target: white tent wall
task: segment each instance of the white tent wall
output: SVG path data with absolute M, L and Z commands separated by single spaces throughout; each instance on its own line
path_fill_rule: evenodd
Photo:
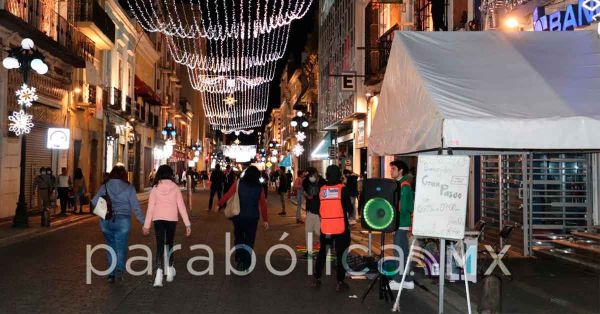
M 573 32 L 448 32 L 396 32 L 383 84 L 378 108 L 370 137 L 369 148 L 375 155 L 404 154 L 435 148 L 518 150 L 540 149 L 557 150 L 573 149 L 592 150 L 600 148 L 600 118 L 600 107 L 597 102 L 600 96 L 600 41 L 592 30 Z
M 434 149 L 441 145 L 442 131 L 442 117 L 438 112 L 416 68 L 412 62 L 412 58 L 408 53 L 403 41 L 393 40 L 391 52 L 395 55 L 388 60 L 385 77 L 382 86 L 382 92 L 379 98 L 379 104 L 375 113 L 369 138 L 369 150 L 380 156 L 400 154 L 419 151 Z
M 469 225 L 473 225 L 472 211 L 480 206 L 472 196 L 489 188 L 510 198 L 487 198 L 488 216 L 491 220 L 490 231 L 495 234 L 506 224 L 518 224 L 510 240 L 517 253 L 527 255 L 531 253 L 531 241 L 544 232 L 568 232 L 586 225 L 559 227 L 573 221 L 569 208 L 580 208 L 577 214 L 598 219 L 598 161 L 592 163 L 588 177 L 582 169 L 558 175 L 547 164 L 556 164 L 563 171 L 570 171 L 573 159 L 591 160 L 591 154 L 580 153 L 598 151 L 600 147 L 600 41 L 594 31 L 571 32 L 425 32 L 396 32 L 369 139 L 369 153 L 380 155 L 415 155 L 421 153 L 436 154 L 439 149 L 452 150 L 454 154 L 485 155 L 481 160 L 491 167 L 493 177 L 487 177 L 485 187 L 480 181 L 470 188 Z M 566 176 L 586 178 L 586 192 L 568 190 L 573 185 Z M 550 192 L 538 191 L 542 185 L 550 189 L 560 189 L 564 199 L 567 195 L 583 195 L 576 201 L 566 201 Z M 532 167 L 556 179 L 544 179 L 545 174 L 534 178 Z M 507 180 L 503 172 L 515 176 Z

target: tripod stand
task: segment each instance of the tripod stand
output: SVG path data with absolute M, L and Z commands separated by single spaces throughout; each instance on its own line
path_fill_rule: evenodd
M 385 232 L 381 232 L 381 244 L 380 257 L 379 261 L 381 262 L 382 269 L 380 270 L 378 266 L 376 268 L 378 275 L 372 281 L 367 289 L 363 294 L 361 298 L 361 303 L 363 303 L 365 299 L 371 291 L 375 285 L 379 282 L 379 299 L 385 299 L 386 302 L 394 300 L 392 291 L 389 286 L 389 279 L 385 273 L 384 275 L 383 268 L 384 250 L 383 250 L 385 243 Z

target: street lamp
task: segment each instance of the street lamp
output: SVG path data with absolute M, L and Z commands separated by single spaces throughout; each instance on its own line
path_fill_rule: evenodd
M 176 131 L 171 122 L 167 122 L 166 126 L 163 128 L 162 132 L 161 132 L 165 139 L 169 139 L 172 140 L 174 139 L 176 135 Z
M 18 69 L 22 75 L 23 79 L 23 84 L 20 89 L 16 92 L 18 103 L 21 107 L 20 111 L 13 112 L 9 119 L 9 130 L 21 137 L 20 175 L 19 196 L 17 206 L 13 220 L 13 227 L 28 227 L 28 222 L 27 209 L 25 201 L 25 175 L 26 166 L 25 162 L 26 154 L 26 139 L 25 135 L 29 133 L 33 127 L 32 116 L 27 113 L 27 108 L 31 106 L 33 101 L 38 99 L 35 88 L 28 87 L 29 72 L 33 70 L 42 76 L 48 72 L 48 66 L 44 62 L 44 57 L 38 50 L 34 49 L 34 41 L 28 38 L 24 38 L 21 43 L 21 47 L 12 48 L 8 50 L 8 56 L 4 58 L 2 64 L 7 70 L 14 69 Z

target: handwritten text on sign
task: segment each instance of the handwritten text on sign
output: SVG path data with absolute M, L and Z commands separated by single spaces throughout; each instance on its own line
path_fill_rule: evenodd
M 413 233 L 419 236 L 452 239 L 462 239 L 464 236 L 469 175 L 469 156 L 432 156 L 420 155 L 418 161 L 415 204 L 413 218 Z

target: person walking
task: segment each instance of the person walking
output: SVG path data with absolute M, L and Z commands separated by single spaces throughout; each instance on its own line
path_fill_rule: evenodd
M 265 230 L 269 229 L 268 218 L 268 210 L 264 192 L 260 180 L 261 175 L 258 169 L 254 166 L 248 166 L 240 180 L 238 193 L 239 197 L 240 213 L 231 219 L 234 226 L 234 241 L 236 248 L 235 254 L 236 268 L 246 274 L 251 264 L 251 253 L 254 246 L 259 217 L 262 217 Z M 238 189 L 238 185 L 234 183 L 229 190 L 219 202 L 219 207 L 224 207 L 229 199 L 234 196 Z
M 236 180 L 236 176 L 234 171 L 230 165 L 228 165 L 227 164 L 225 173 L 224 192 L 230 191 L 229 190 L 230 188 Z
M 114 216 L 111 220 L 100 219 L 100 226 L 105 239 L 106 244 L 113 250 L 116 255 L 116 266 L 108 276 L 108 283 L 114 283 L 117 277 L 122 279 L 125 270 L 125 266 L 128 249 L 128 240 L 131 227 L 131 214 L 134 213 L 138 221 L 143 224 L 145 220 L 144 214 L 142 213 L 135 189 L 127 180 L 128 174 L 124 166 L 118 165 L 113 168 L 108 177 L 108 181 L 101 185 L 91 202 L 95 207 L 99 198 L 108 195 L 112 203 L 112 208 Z M 109 251 L 108 258 L 108 265 L 112 265 L 112 257 Z
M 299 224 L 305 223 L 302 220 L 301 212 L 302 210 L 303 190 L 304 170 L 299 170 L 296 178 L 293 185 L 293 188 L 296 194 L 296 202 L 297 200 L 296 209 L 296 222 Z
M 74 212 L 83 213 L 83 206 L 82 201 L 84 197 L 87 190 L 83 173 L 81 168 L 76 168 L 74 175 L 73 184 L 74 206 Z
M 181 216 L 186 228 L 186 237 L 191 236 L 191 225 L 187 211 L 179 186 L 174 180 L 174 173 L 171 167 L 167 165 L 162 165 L 158 168 L 155 178 L 152 189 L 149 196 L 148 207 L 143 228 L 143 235 L 149 235 L 151 224 L 153 224 L 155 233 L 157 250 L 156 253 L 156 273 L 153 287 L 162 287 L 164 274 L 166 274 L 166 282 L 172 282 L 176 273 L 173 261 L 173 253 L 172 251 L 176 227 L 178 220 L 178 215 Z
M 395 160 L 389 163 L 391 170 L 391 175 L 393 179 L 398 181 L 398 188 L 400 192 L 399 224 L 399 228 L 394 234 L 394 245 L 401 248 L 402 252 L 402 257 L 398 256 L 399 252 L 395 251 L 397 258 L 402 258 L 403 262 L 402 267 L 397 268 L 402 271 L 407 262 L 407 258 L 409 253 L 409 241 L 408 237 L 412 223 L 412 215 L 414 207 L 414 198 L 408 175 L 409 171 L 407 164 L 399 160 Z M 401 286 L 403 272 L 399 271 L 393 280 L 389 283 L 390 289 L 395 290 L 399 290 Z M 413 276 L 408 272 L 404 282 L 401 289 L 414 289 Z
M 262 184 L 266 199 L 268 198 L 269 186 L 269 176 L 266 171 L 263 170 L 261 173 L 261 177 L 259 180 L 261 183 Z
M 290 182 L 288 182 L 287 177 L 285 173 L 285 167 L 281 166 L 280 169 L 280 175 L 278 176 L 279 182 L 277 187 L 277 191 L 280 197 L 281 205 L 281 212 L 278 214 L 281 216 L 285 216 L 286 214 L 286 207 L 285 205 L 287 192 L 289 191 L 290 187 Z
M 37 190 L 38 198 L 38 204 L 40 211 L 44 211 L 48 209 L 49 205 L 49 201 L 50 191 L 49 191 L 51 183 L 48 181 L 48 177 L 46 175 L 46 168 L 42 166 L 39 170 L 39 174 L 34 178 L 33 187 Z
M 207 211 L 212 211 L 213 201 L 214 195 L 217 194 L 219 202 L 221 200 L 223 192 L 223 186 L 225 181 L 225 177 L 223 173 L 220 169 L 220 165 L 216 164 L 214 169 L 211 174 L 210 179 L 211 184 L 210 187 L 210 194 L 208 207 Z
M 66 214 L 67 209 L 69 201 L 69 190 L 71 187 L 72 182 L 71 181 L 71 177 L 67 174 L 67 170 L 66 166 L 61 168 L 61 173 L 58 177 L 57 190 L 58 197 L 60 201 L 61 214 Z
M 356 205 L 356 201 L 358 196 L 358 176 L 348 169 L 344 169 L 343 173 L 345 178 L 345 185 L 348 189 L 350 196 L 353 209 L 349 218 L 350 223 L 355 224 L 358 217 L 358 210 Z
M 292 189 L 294 180 L 293 179 L 293 175 L 291 172 L 291 170 L 287 170 L 287 171 L 285 174 L 287 181 L 288 186 L 289 184 L 288 193 L 288 199 L 291 199 L 291 194 L 293 190 Z
M 337 280 L 336 291 L 341 291 L 345 290 L 349 287 L 345 282 L 346 269 L 345 271 L 343 256 L 350 244 L 350 226 L 348 221 L 348 217 L 352 210 L 349 191 L 342 183 L 342 173 L 339 167 L 335 165 L 330 165 L 326 171 L 326 184 L 320 188 L 319 196 L 320 204 L 321 229 L 320 240 L 321 247 L 317 256 L 313 283 L 313 287 L 317 287 L 321 285 L 321 278 L 326 259 L 328 249 L 333 245 L 335 249 L 336 257 L 336 274 Z
M 52 209 L 52 213 L 56 212 L 55 211 L 56 203 L 56 196 L 54 192 L 55 192 L 57 184 L 57 178 L 53 175 L 53 171 L 50 167 L 46 167 L 46 172 L 45 179 L 48 183 L 49 205 Z
M 319 193 L 321 187 L 325 185 L 325 181 L 318 173 L 316 168 L 309 167 L 303 181 L 303 193 L 306 200 L 306 208 L 305 231 L 307 251 L 312 237 L 312 242 L 319 241 L 320 237 L 320 221 L 319 210 L 320 206 Z M 312 250 L 307 252 L 307 257 L 312 257 L 313 254 Z M 317 247 L 313 244 L 313 248 Z

